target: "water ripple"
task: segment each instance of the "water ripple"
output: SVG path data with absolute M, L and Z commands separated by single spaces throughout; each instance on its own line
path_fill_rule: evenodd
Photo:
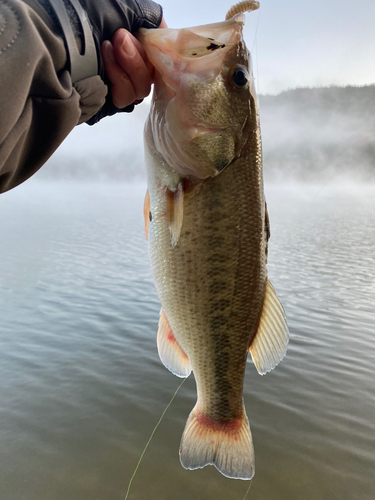
M 145 186 L 117 186 L 39 185 L 31 182 L 1 197 L 0 296 L 0 426 L 0 498 L 23 500 L 106 500 L 122 498 L 136 462 L 156 422 L 179 383 L 161 364 L 156 353 L 156 332 L 160 306 L 154 289 L 143 231 L 142 206 Z M 254 437 L 257 466 L 251 497 L 255 499 L 374 499 L 373 472 L 375 468 L 375 397 L 373 389 L 375 358 L 373 335 L 375 323 L 375 214 L 374 189 L 366 186 L 358 192 L 330 188 L 292 187 L 267 189 L 271 228 L 269 274 L 286 311 L 292 340 L 286 357 L 274 372 L 260 378 L 250 360 L 247 368 L 244 397 Z M 187 417 L 196 401 L 195 383 L 192 378 L 185 383 L 154 438 L 134 483 L 133 497 L 174 500 L 243 498 L 247 487 L 242 481 L 228 481 L 211 468 L 189 473 L 181 468 L 178 458 L 179 441 Z

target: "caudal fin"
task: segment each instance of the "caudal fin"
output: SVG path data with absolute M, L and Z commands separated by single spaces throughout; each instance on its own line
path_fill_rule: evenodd
M 244 410 L 242 417 L 231 421 L 217 421 L 202 414 L 196 406 L 189 416 L 182 438 L 180 448 L 180 461 L 184 468 L 189 469 L 203 468 L 207 465 L 214 465 L 225 477 L 249 480 L 254 476 L 254 454 L 252 438 L 248 420 Z

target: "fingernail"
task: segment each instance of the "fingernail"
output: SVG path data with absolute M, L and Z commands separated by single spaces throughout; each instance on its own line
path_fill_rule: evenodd
M 134 57 L 136 53 L 136 49 L 130 36 L 128 35 L 126 35 L 124 39 L 122 44 L 122 48 L 126 54 L 130 57 Z
M 115 56 L 114 56 L 112 44 L 108 41 L 104 41 L 106 42 L 103 42 L 102 49 L 105 53 L 110 62 L 114 63 L 115 61 Z

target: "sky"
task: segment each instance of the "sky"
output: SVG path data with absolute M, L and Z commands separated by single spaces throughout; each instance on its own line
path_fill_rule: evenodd
M 260 0 L 260 10 L 246 14 L 245 39 L 248 47 L 252 52 L 254 69 L 258 92 L 276 94 L 286 89 L 305 86 L 347 85 L 345 84 L 360 85 L 375 83 L 375 0 L 359 0 L 355 2 L 347 0 Z M 178 28 L 224 20 L 227 11 L 233 3 L 229 0 L 192 0 L 188 1 L 164 0 L 162 4 L 166 21 L 170 27 Z
M 276 94 L 288 89 L 298 87 L 338 85 L 363 85 L 375 83 L 375 0 L 359 0 L 355 2 L 347 0 L 260 0 L 260 10 L 246 14 L 245 41 L 252 54 L 255 80 L 258 94 Z M 84 124 L 75 129 L 53 157 L 55 161 L 62 155 L 76 158 L 109 152 L 116 154 L 130 146 L 138 148 L 142 153 L 142 132 L 147 110 L 142 104 L 132 115 L 122 114 L 103 120 L 92 128 Z M 225 18 L 226 13 L 236 0 L 162 0 L 164 16 L 169 27 L 180 28 L 221 21 Z

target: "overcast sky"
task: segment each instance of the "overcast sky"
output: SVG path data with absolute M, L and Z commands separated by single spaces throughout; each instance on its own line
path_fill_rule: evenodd
M 251 51 L 255 39 L 256 43 L 253 50 L 253 62 L 261 93 L 278 93 L 283 90 L 300 86 L 326 85 L 365 84 L 375 83 L 375 0 L 260 0 L 260 10 L 247 14 L 245 37 L 248 47 Z M 162 0 L 165 18 L 169 26 L 177 28 L 223 20 L 232 2 L 225 0 Z
M 269 93 L 275 94 L 290 88 L 305 86 L 348 85 L 362 85 L 375 83 L 375 0 L 360 0 L 355 2 L 347 0 L 261 0 L 260 10 L 246 14 L 245 38 L 248 47 L 252 52 L 257 91 L 262 94 Z M 135 145 L 142 152 L 142 131 L 146 110 L 144 105 L 130 116 L 123 114 L 108 118 L 93 127 L 82 125 L 76 128 L 60 148 L 58 155 L 68 155 L 75 158 L 108 151 L 115 154 Z M 170 27 L 179 28 L 220 21 L 224 19 L 227 11 L 233 3 L 226 0 L 162 0 L 165 19 Z

